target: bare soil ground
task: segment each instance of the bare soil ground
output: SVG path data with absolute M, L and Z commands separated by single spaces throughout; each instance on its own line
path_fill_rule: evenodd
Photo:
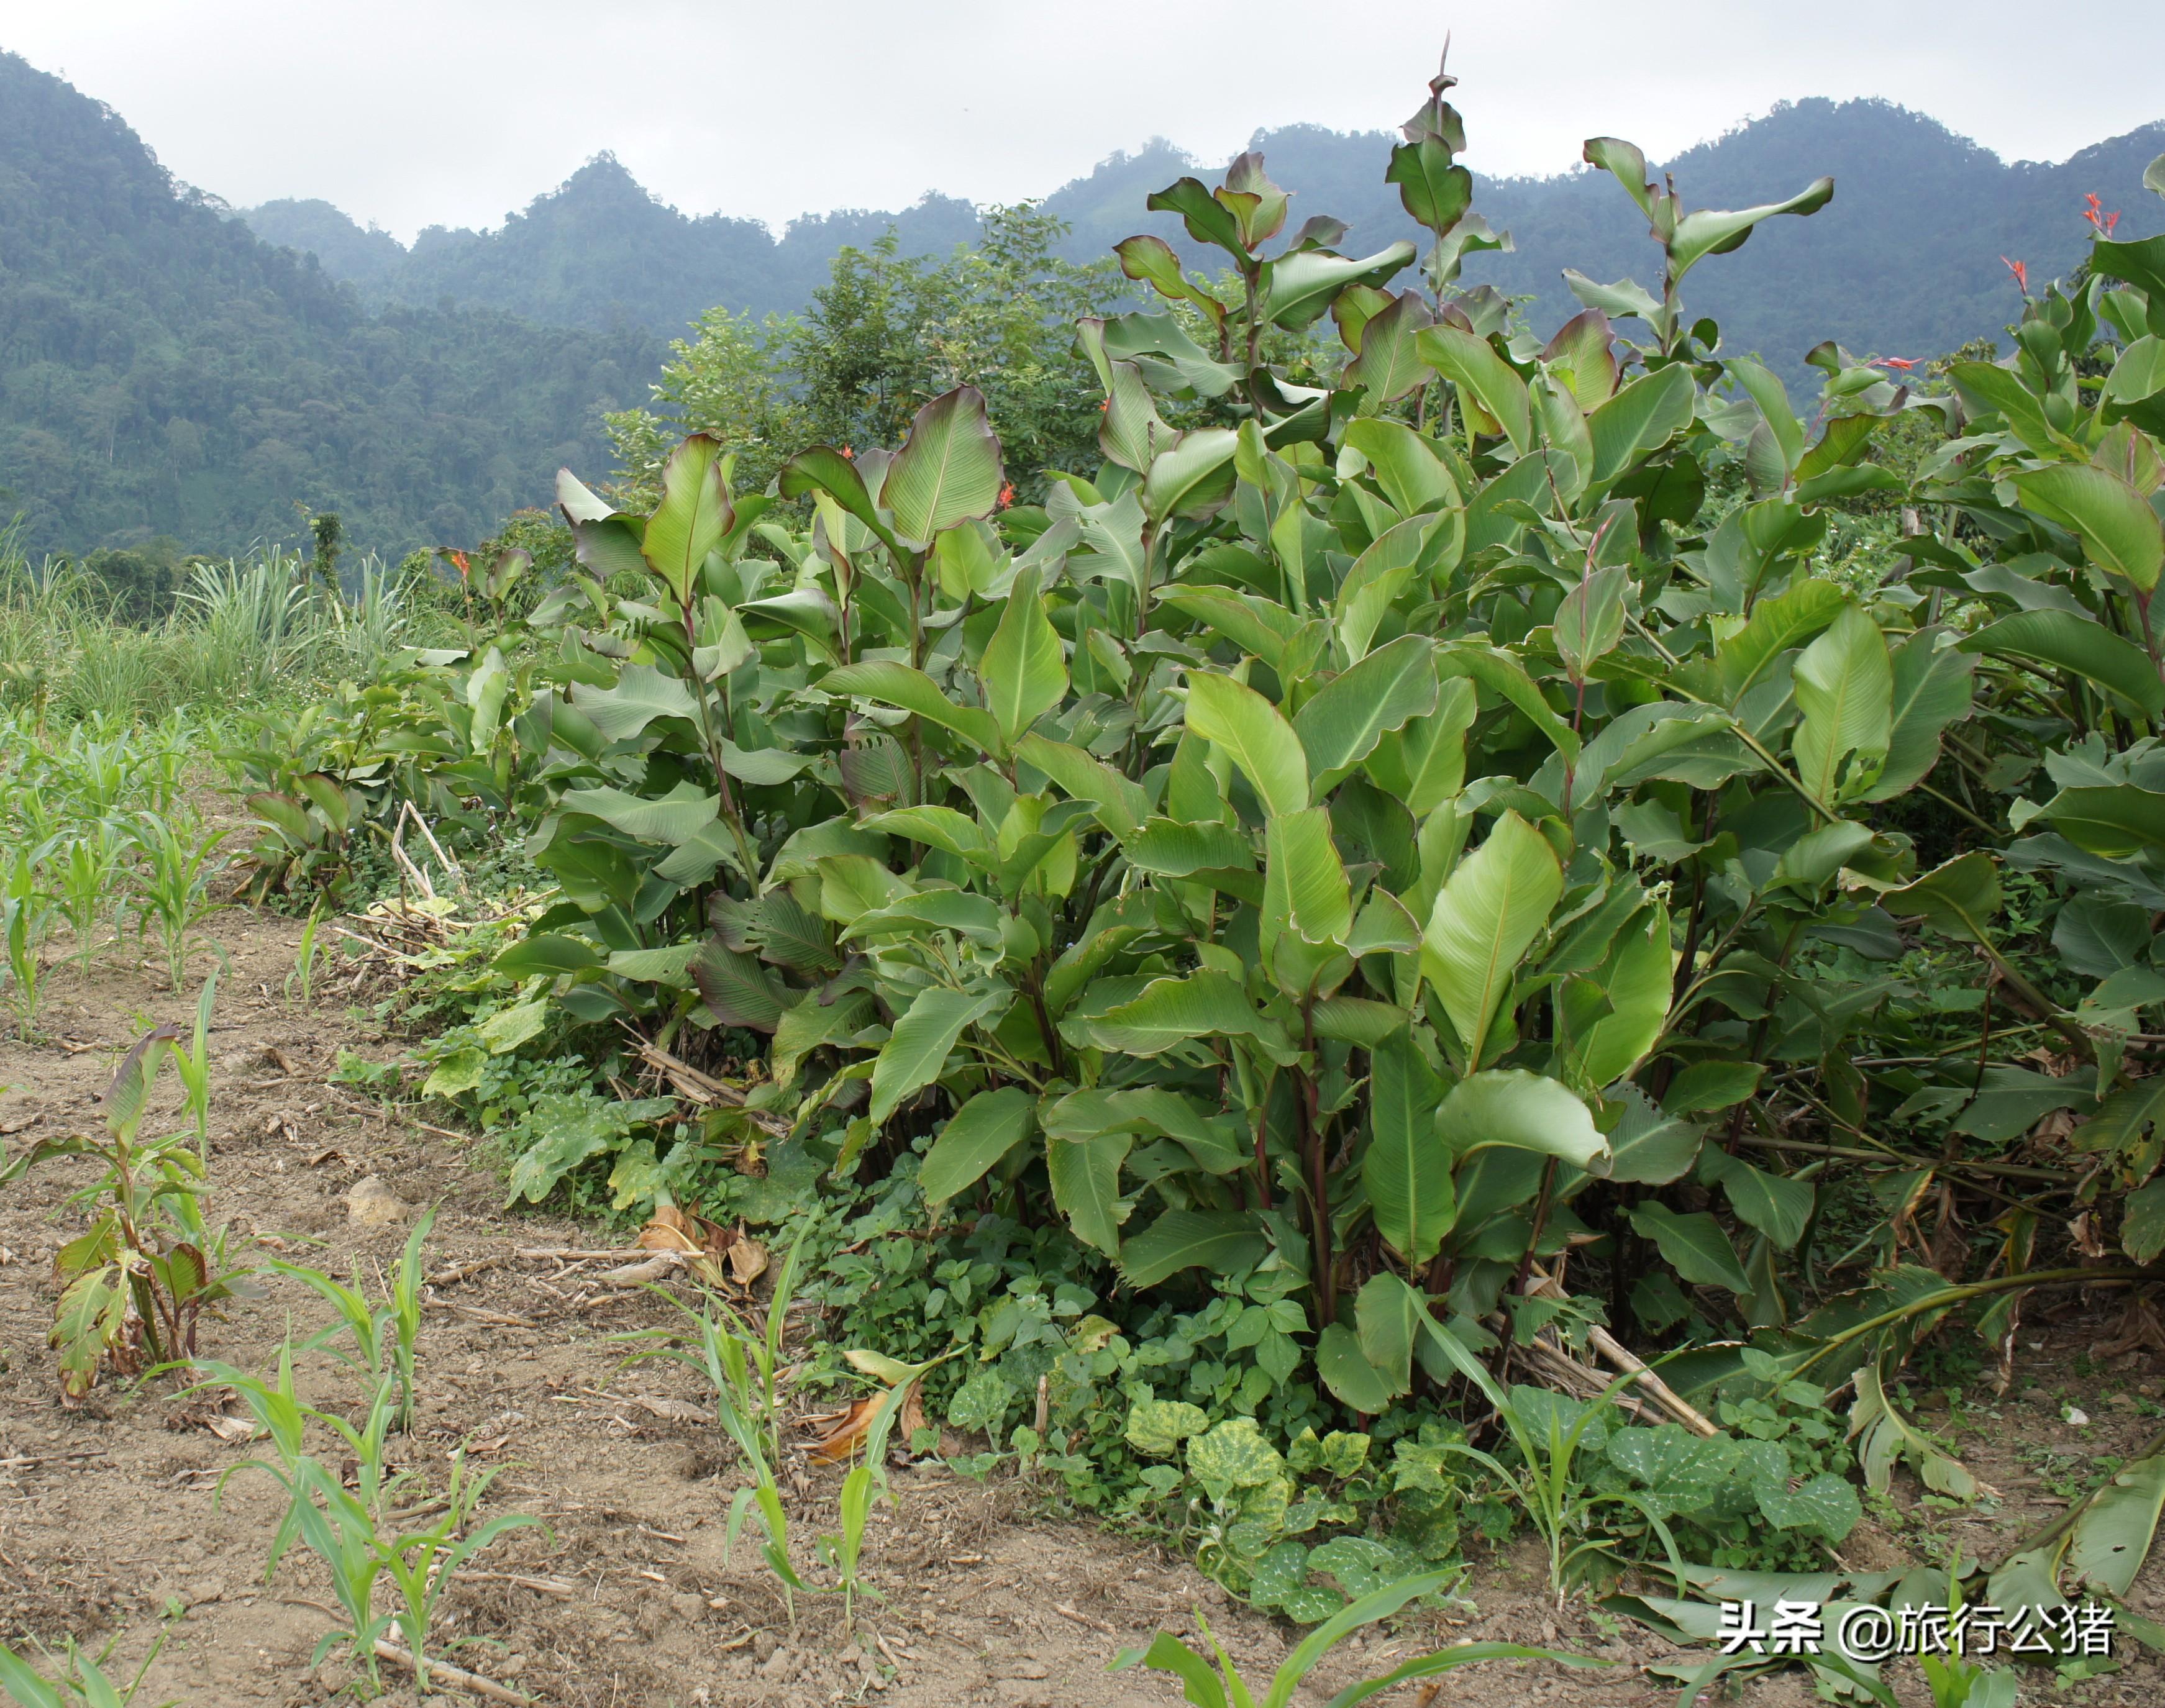
M 582 1708 L 987 1705 L 1143 1708 L 1179 1700 L 1170 1680 L 1105 1664 L 1161 1627 L 1192 1633 L 1198 1610 L 1252 1675 L 1267 1677 L 1298 1633 L 1234 1606 L 1188 1563 L 1157 1548 L 1045 1519 L 1028 1485 L 971 1483 L 934 1463 L 894 1470 L 900 1506 L 874 1519 L 868 1574 L 887 1599 L 860 1608 L 854 1641 L 830 1598 L 802 1602 L 793 1637 L 775 1585 L 748 1545 L 725 1558 L 724 1530 L 735 1477 L 717 1432 L 645 1401 L 705 1402 L 687 1374 L 660 1363 L 624 1370 L 614 1335 L 662 1320 L 666 1308 L 645 1293 L 601 1289 L 516 1250 L 619 1242 L 567 1222 L 503 1214 L 498 1177 L 469 1144 L 379 1110 L 324 1082 L 342 1043 L 382 1056 L 334 985 L 304 1009 L 282 995 L 300 933 L 297 922 L 235 908 L 213 925 L 231 958 L 215 1033 L 212 1220 L 230 1220 L 240 1248 L 287 1253 L 336 1274 L 390 1265 L 419 1206 L 438 1206 L 421 1359 L 422 1419 L 407 1456 L 442 1461 L 457 1443 L 503 1469 L 488 1510 L 535 1513 L 549 1528 L 514 1532 L 462 1575 L 447 1600 L 456 1661 L 543 1702 Z M 295 1707 L 339 1700 L 356 1678 L 345 1659 L 310 1664 L 331 1598 L 321 1569 L 298 1548 L 266 1585 L 262 1566 L 283 1499 L 264 1475 L 218 1480 L 249 1448 L 219 1438 L 167 1383 L 101 1385 L 79 1411 L 59 1406 L 45 1339 L 53 1307 L 50 1261 L 75 1225 L 62 1201 L 80 1176 L 63 1164 L 35 1171 L 0 1196 L 0 1637 L 116 1642 L 115 1659 L 133 1662 L 167 1632 L 140 1702 Z M 1472 1668 L 1384 1700 L 1397 1705 L 1576 1708 L 1673 1700 L 1675 1687 L 1641 1670 L 1671 1650 L 1640 1628 L 1548 1603 L 1534 1552 L 1524 1547 L 1475 1560 L 1466 1611 L 1377 1632 L 1320 1669 L 1309 1702 L 1429 1643 L 1496 1638 L 1558 1645 L 1613 1663 L 1591 1675 L 1540 1663 Z M 2078 1378 L 2077 1359 L 2114 1323 L 2079 1318 L 2033 1327 L 2024 1372 L 2041 1385 L 1961 1440 L 1967 1460 L 2006 1496 L 1989 1515 L 1918 1515 L 1920 1525 L 1987 1558 L 2052 1515 L 2055 1469 L 2130 1448 L 2157 1426 L 2137 1414 L 2165 1364 L 2147 1350 Z M 162 975 L 106 964 L 86 980 L 55 968 L 41 1043 L 0 1043 L 0 1129 L 9 1147 L 87 1126 L 113 1064 L 145 1021 L 192 1022 L 193 997 L 165 991 Z M 307 1290 L 271 1277 L 263 1297 L 205 1327 L 204 1353 L 261 1369 L 289 1327 L 319 1327 L 324 1307 Z M 2062 1695 L 2039 1674 L 2024 1699 L 2125 1708 L 2165 1703 L 2165 1669 L 2137 1650 L 2128 1669 Z M 831 1528 L 838 1473 L 798 1468 L 793 1477 L 798 1535 Z M 1894 1534 L 1871 1527 L 1845 1553 L 1852 1566 L 1894 1565 L 1904 1556 Z M 405 1206 L 376 1223 L 356 1217 L 348 1194 L 375 1175 Z M 1803 1708 L 1809 1686 L 1794 1675 L 1755 1686 L 1757 1708 Z M 302 1359 L 303 1395 L 345 1391 L 327 1356 Z M 2154 1616 L 2165 1612 L 2165 1570 L 2153 1561 L 2134 1600 Z M 1927 1700 L 1907 1666 L 1889 1669 L 1906 1703 Z M 409 1679 L 387 1666 L 387 1701 L 413 1704 Z M 2060 1421 L 2070 1400 L 2096 1421 L 2085 1429 Z M 443 1687 L 429 1703 L 470 1700 Z

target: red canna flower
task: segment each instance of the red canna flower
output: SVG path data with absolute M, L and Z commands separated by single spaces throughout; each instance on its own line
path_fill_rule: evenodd
M 2084 196 L 2086 205 L 2082 216 L 2099 233 L 2110 239 L 2120 217 L 2119 212 L 2104 213 L 2099 197 L 2094 193 Z
M 853 447 L 845 446 L 842 449 L 841 455 L 847 460 L 853 460 L 854 455 Z
M 1869 365 L 1878 365 L 1902 372 L 1908 372 L 1916 365 L 1915 360 L 1888 357 L 1875 359 Z
M 2026 297 L 2028 294 L 2026 262 L 2011 260 L 2003 255 L 2000 259 L 2014 276 L 2022 294 Z
M 1100 414 L 1109 413 L 1110 399 L 1109 397 L 1100 402 Z
M 1015 495 L 1015 488 L 1011 481 L 1003 485 L 998 499 L 998 507 L 1004 509 L 1013 503 Z
M 446 554 L 462 580 L 470 578 L 470 561 L 466 552 L 452 549 Z

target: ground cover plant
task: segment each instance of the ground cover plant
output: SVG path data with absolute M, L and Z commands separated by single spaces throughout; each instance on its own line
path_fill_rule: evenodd
M 787 1592 L 834 1588 L 851 1622 L 887 1438 L 932 1453 L 940 1422 L 982 1439 L 953 1463 L 1178 1544 L 1249 1604 L 1335 1634 L 1452 1584 L 1464 1546 L 1531 1525 L 1554 1601 L 1586 1595 L 1682 1641 L 1707 1641 L 1736 1590 L 1904 1604 L 1960 1592 L 2007 1608 L 2128 1595 L 2165 1500 L 2165 1439 L 2073 1495 L 2062 1521 L 1998 1558 L 1852 1572 L 1839 1551 L 1899 1469 L 1949 1502 L 1983 1491 L 1904 1390 L 1922 1369 L 1967 1369 L 2005 1390 L 2031 1317 L 2115 1288 L 2138 1334 L 2165 1248 L 2152 921 L 2165 906 L 2163 615 L 2165 250 L 2099 234 L 2080 277 L 2020 292 L 2011 355 L 1967 352 L 1920 382 L 1908 363 L 1819 348 L 1809 404 L 1684 304 L 1693 271 L 1829 200 L 1828 180 L 1740 213 L 1693 208 L 1615 139 L 1585 150 L 1647 220 L 1651 287 L 1568 276 L 1584 311 L 1544 339 L 1496 292 L 1459 286 L 1462 257 L 1505 241 L 1470 208 L 1461 124 L 1440 73 L 1393 155 L 1390 181 L 1430 240 L 1353 255 L 1324 216 L 1287 235 L 1288 202 L 1255 155 L 1157 193 L 1196 248 L 1131 238 L 1118 265 L 1156 306 L 1080 322 L 1076 358 L 1099 392 L 1093 466 L 1019 470 L 970 385 L 917 401 L 898 446 L 814 444 L 758 462 L 695 433 L 624 485 L 559 481 L 576 565 L 544 576 L 524 546 L 456 554 L 456 625 L 308 700 L 267 702 L 222 746 L 256 827 L 248 893 L 322 910 L 380 891 L 378 950 L 409 978 L 385 1013 L 415 1034 L 407 1064 L 347 1059 L 348 1085 L 407 1090 L 495 1144 L 509 1199 L 617 1217 L 705 1279 L 744 1227 L 787 1228 L 790 1253 L 761 1314 L 706 1298 L 638 1346 L 699 1373 L 735 1454 L 731 1511 Z M 66 814 L 19 760 L 0 807 L 39 837 L 5 895 L 27 944 L 76 919 L 103 861 L 132 862 L 176 991 L 188 975 L 211 833 L 136 833 L 97 725 L 71 753 Z M 873 1376 L 821 1573 L 791 1543 L 782 1395 Z M 393 1304 L 284 1265 L 336 1306 L 387 1431 L 411 1406 L 415 1236 Z M 317 1552 L 367 1574 L 411 1566 L 374 1500 L 303 1481 L 298 1446 L 277 1466 Z M 1213 1701 L 1246 1689 L 1168 1637 L 1144 1656 Z M 1888 1701 L 1878 1673 L 1834 1659 L 1820 1682 Z M 2003 1676 L 1946 1670 L 1935 1691 L 1993 1700 Z M 790 1366 L 786 1320 L 801 1301 L 825 1328 Z M 383 1621 L 365 1595 L 346 1609 L 358 1655 Z M 1783 1663 L 1733 1655 L 1687 1683 Z

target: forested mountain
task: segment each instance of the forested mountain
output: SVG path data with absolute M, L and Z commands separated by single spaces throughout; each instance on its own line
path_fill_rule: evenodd
M 1736 259 L 1707 265 L 1694 277 L 1689 301 L 1721 320 L 1731 340 L 1794 371 L 1813 343 L 1831 336 L 1857 350 L 1925 357 L 1999 332 L 2017 305 L 2002 255 L 2025 261 L 2040 281 L 2073 266 L 2084 250 L 2082 197 L 2094 192 L 2127 214 L 2120 234 L 2148 234 L 2162 223 L 2140 181 L 2145 163 L 2165 148 L 2165 123 L 2097 145 L 2059 165 L 2008 164 L 1929 118 L 1882 102 L 1813 100 L 1788 105 L 1665 163 L 1692 203 L 1735 208 L 1783 197 L 1822 172 L 1836 177 L 1836 201 L 1814 218 L 1771 223 Z M 603 328 L 628 322 L 672 334 L 714 304 L 757 311 L 798 306 L 823 276 L 833 250 L 895 225 L 905 253 L 935 253 L 975 233 L 967 204 L 935 197 L 898 214 L 849 213 L 793 222 L 778 241 L 755 221 L 685 217 L 650 197 L 615 160 L 603 156 L 495 232 L 429 230 L 407 252 L 319 203 L 273 203 L 244 216 L 267 239 L 309 250 L 376 301 L 483 303 L 554 323 Z M 1554 178 L 1480 180 L 1475 204 L 1517 241 L 1515 253 L 1474 258 L 1466 276 L 1538 299 L 1528 312 L 1543 329 L 1576 309 L 1558 276 L 1567 265 L 1604 281 L 1631 275 L 1657 283 L 1645 223 L 1611 179 L 1583 168 Z M 1273 178 L 1296 193 L 1294 219 L 1327 212 L 1353 224 L 1347 242 L 1365 252 L 1414 233 L 1382 175 L 1393 135 L 1293 126 L 1255 136 Z M 1177 220 L 1144 211 L 1147 193 L 1199 166 L 1162 140 L 1051 192 L 1044 207 L 1072 227 L 1065 253 L 1089 260 L 1130 232 L 1154 229 L 1179 242 Z
M 757 312 L 803 306 L 845 245 L 867 245 L 893 228 L 902 255 L 943 255 L 980 232 L 976 209 L 936 195 L 898 213 L 849 211 L 793 221 L 778 238 L 757 221 L 681 215 L 603 155 L 491 232 L 431 229 L 409 249 L 320 201 L 274 202 L 237 218 L 213 198 L 175 182 L 118 115 L 14 56 L 0 58 L 0 523 L 19 508 L 34 553 L 169 539 L 219 552 L 298 533 L 306 512 L 337 509 L 361 549 L 473 541 L 514 507 L 546 501 L 555 467 L 608 468 L 602 411 L 646 402 L 668 339 L 717 304 Z M 1813 219 L 1772 221 L 1741 254 L 1709 263 L 1687 287 L 1692 307 L 1721 318 L 1733 348 L 1757 349 L 1791 374 L 1811 344 L 1831 336 L 1859 352 L 1926 357 L 2001 329 L 2016 305 L 2002 255 L 2026 262 L 2036 281 L 2068 270 L 2083 253 L 2083 196 L 2125 210 L 2122 237 L 2160 229 L 2140 174 L 2165 145 L 2165 124 L 2103 143 L 2058 166 L 2008 165 L 1929 119 L 1880 102 L 1794 103 L 1667 163 L 1692 203 L 1737 207 L 1787 195 L 1823 171 L 1836 176 L 1836 201 Z M 1474 257 L 1467 276 L 1536 299 L 1529 312 L 1542 330 L 1576 307 L 1560 286 L 1560 269 L 1656 282 L 1643 222 L 1613 181 L 1585 169 L 1551 178 L 1482 181 L 1476 205 L 1517 239 L 1515 253 Z M 1297 195 L 1293 218 L 1329 212 L 1352 223 L 1348 248 L 1367 252 L 1412 231 L 1381 175 L 1392 135 L 1295 126 L 1256 136 L 1273 176 Z M 1198 165 L 1160 141 L 1051 192 L 1044 210 L 1071 225 L 1064 252 L 1087 260 L 1136 229 L 1177 230 L 1143 208 L 1147 193 Z
M 756 313 L 798 308 L 826 277 L 832 256 L 845 244 L 868 245 L 893 226 L 904 255 L 940 255 L 979 234 L 977 211 L 967 201 L 934 196 L 901 213 L 845 211 L 793 220 L 777 240 L 762 222 L 714 215 L 690 218 L 653 198 L 612 155 L 602 155 L 493 232 L 426 228 L 408 251 L 382 231 L 364 229 L 324 202 L 275 202 L 241 216 L 265 239 L 317 254 L 327 271 L 354 284 L 372 302 L 436 303 L 443 299 L 493 307 L 550 323 L 603 329 L 626 323 L 675 334 L 717 304 Z
M 255 538 L 294 538 L 307 511 L 337 510 L 356 547 L 393 553 L 422 543 L 470 544 L 514 507 L 546 501 L 559 463 L 595 467 L 608 456 L 598 417 L 603 406 L 641 401 L 661 358 L 661 340 L 637 328 L 604 332 L 524 323 L 492 307 L 398 307 L 371 315 L 355 292 L 311 259 L 263 242 L 201 194 L 176 183 L 118 115 L 12 55 L 0 55 L 0 520 L 20 509 L 33 554 L 171 537 L 198 550 L 240 550 Z

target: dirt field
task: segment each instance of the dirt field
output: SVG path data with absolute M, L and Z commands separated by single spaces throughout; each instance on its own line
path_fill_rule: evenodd
M 421 1345 L 422 1425 L 407 1454 L 442 1458 L 459 1440 L 503 1469 L 487 1510 L 535 1513 L 550 1528 L 514 1532 L 466 1571 L 448 1599 L 458 1662 L 546 1703 L 603 1708 L 830 1705 L 1162 1705 L 1179 1700 L 1170 1680 L 1104 1667 L 1158 1627 L 1191 1632 L 1198 1607 L 1232 1652 L 1263 1677 L 1290 1646 L 1291 1629 L 1245 1613 L 1186 1563 L 1158 1550 L 1040 1519 L 1027 1485 L 972 1483 L 934 1464 L 894 1472 L 901 1507 L 875 1517 L 868 1574 L 888 1599 L 860 1609 L 855 1643 L 827 1598 L 802 1601 L 793 1637 L 776 1588 L 749 1545 L 725 1562 L 723 1532 L 735 1479 L 717 1431 L 644 1401 L 704 1401 L 687 1374 L 658 1363 L 623 1371 L 612 1335 L 661 1320 L 664 1306 L 645 1294 L 598 1289 L 518 1248 L 583 1246 L 606 1237 L 565 1222 L 501 1216 L 498 1181 L 456 1138 L 394 1120 L 324 1081 L 340 1043 L 384 1054 L 348 1017 L 340 990 L 300 1010 L 282 996 L 298 924 L 236 910 L 213 924 L 231 956 L 214 1041 L 213 1222 L 230 1219 L 238 1244 L 340 1272 L 392 1261 L 419 1206 L 440 1206 L 428 1266 L 437 1276 Z M 283 1500 L 266 1476 L 237 1477 L 214 1501 L 219 1472 L 248 1455 L 192 1417 L 168 1383 L 101 1385 L 78 1411 L 59 1407 L 47 1350 L 53 1253 L 71 1231 L 68 1165 L 48 1165 L 0 1195 L 0 1633 L 8 1640 L 119 1637 L 115 1658 L 139 1658 L 163 1627 L 168 1638 L 139 1703 L 305 1705 L 335 1700 L 356 1676 L 345 1660 L 309 1665 L 330 1599 L 314 1559 L 298 1547 L 267 1585 L 261 1568 Z M 2081 1378 L 2075 1360 L 2115 1324 L 2077 1318 L 2030 1328 L 2031 1392 L 1990 1414 L 1973 1399 L 1964 1458 L 2006 1497 L 1996 1511 L 1929 1516 L 1933 1532 L 1987 1558 L 2052 1515 L 2055 1473 L 2093 1454 L 2124 1452 L 2149 1433 L 2165 1357 L 2140 1350 Z M 1447 1675 L 1433 1699 L 1409 1686 L 1389 1702 L 1569 1707 L 1672 1701 L 1674 1687 L 1640 1670 L 1671 1651 L 1641 1629 L 1547 1605 L 1530 1550 L 1476 1558 L 1464 1614 L 1376 1633 L 1314 1674 L 1315 1704 L 1385 1657 L 1468 1637 L 1550 1642 L 1614 1663 L 1595 1675 L 1541 1665 L 1480 1667 Z M 104 968 L 87 983 L 56 967 L 41 1045 L 0 1044 L 0 1130 L 8 1148 L 87 1126 L 113 1064 L 145 1019 L 192 1022 L 194 1001 L 164 992 L 162 975 Z M 205 1354 L 261 1369 L 288 1326 L 319 1327 L 321 1301 L 274 1278 L 263 1298 L 205 1327 Z M 2128 1671 L 2060 1694 L 2040 1674 L 2024 1699 L 2130 1708 L 2165 1702 L 2165 1668 L 2138 1650 Z M 798 1534 L 831 1528 L 837 1471 L 794 1474 Z M 1844 1551 L 1860 1569 L 1900 1561 L 1894 1536 L 1869 1526 Z M 401 1201 L 381 1222 L 357 1219 L 348 1194 L 372 1175 Z M 1756 1687 L 1758 1708 L 1803 1708 L 1810 1688 L 1794 1675 Z M 2152 1617 L 2165 1616 L 2165 1571 L 2153 1560 L 2133 1599 Z M 303 1362 L 303 1395 L 341 1390 L 327 1357 Z M 1914 1672 L 1889 1669 L 1905 1703 L 1928 1700 Z M 412 1704 L 411 1680 L 387 1666 L 387 1701 Z M 2060 1421 L 2071 1401 L 2096 1421 L 2084 1430 Z M 154 1108 L 175 1103 L 169 1075 Z

